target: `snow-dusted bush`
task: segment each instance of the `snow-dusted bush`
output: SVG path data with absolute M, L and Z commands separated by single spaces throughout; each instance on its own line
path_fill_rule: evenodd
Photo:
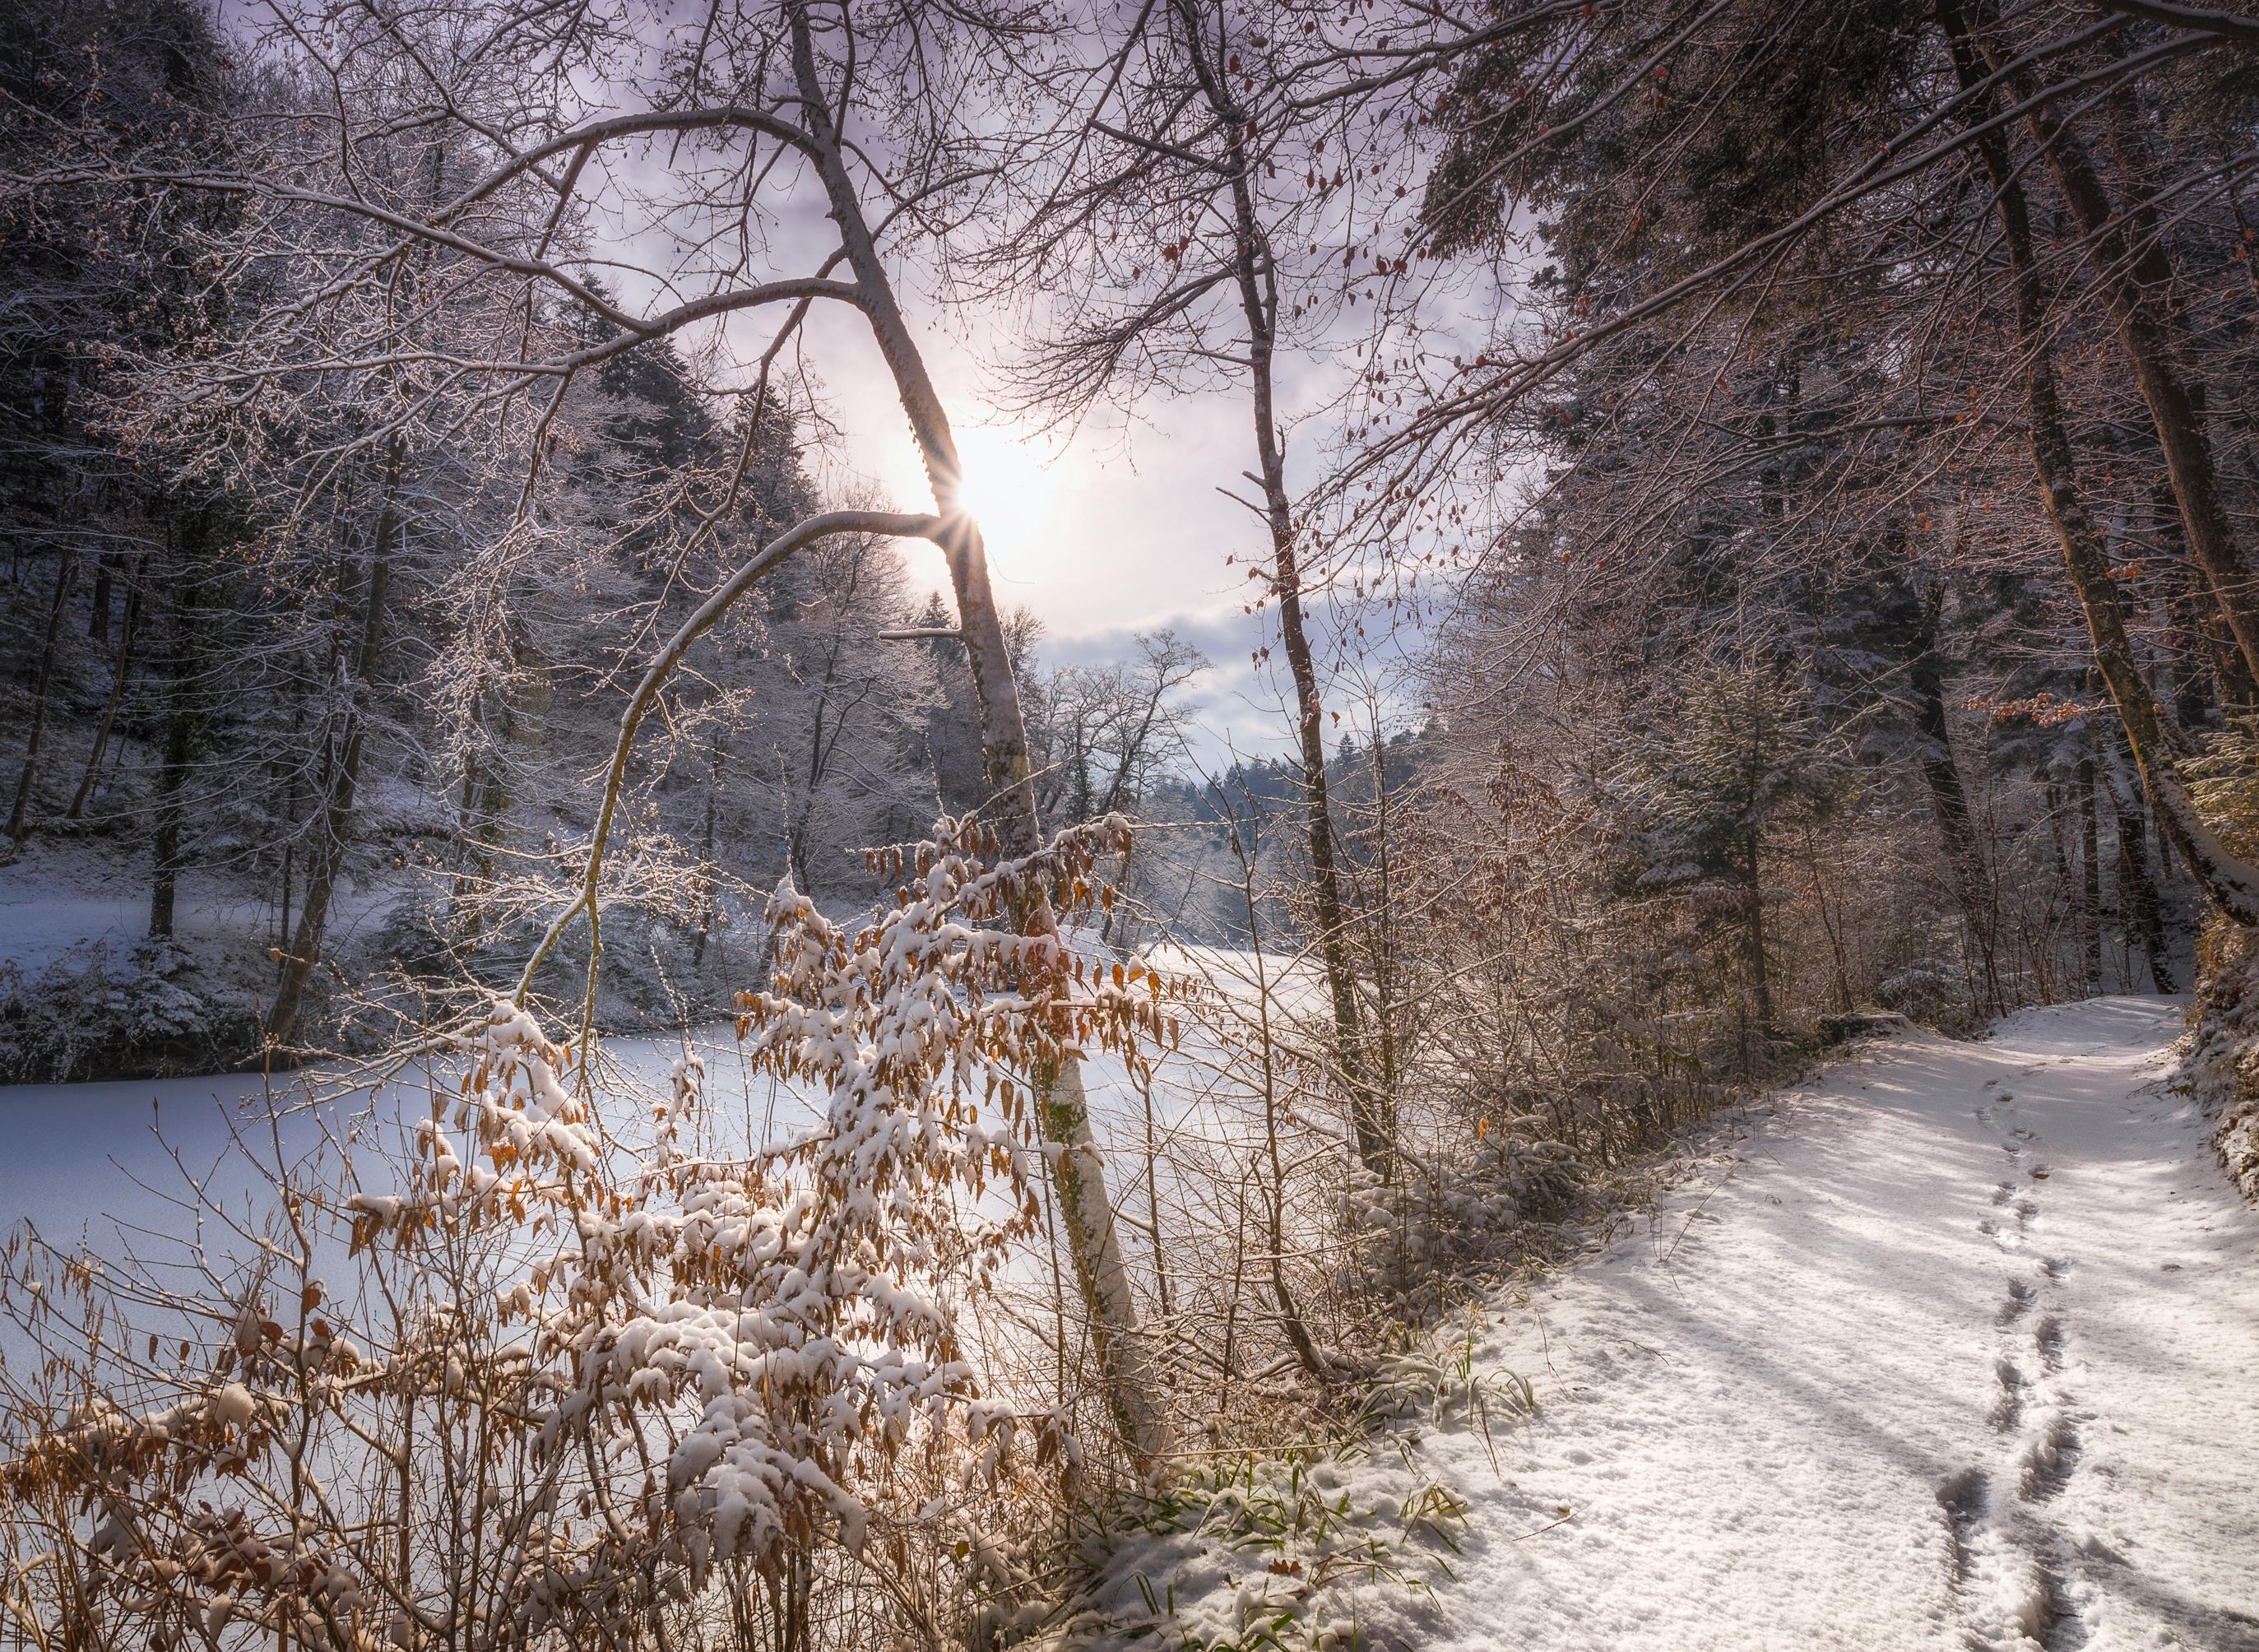
M 444 883 L 433 879 L 410 891 L 355 949 L 370 966 L 351 993 L 334 996 L 326 1006 L 330 1023 L 358 1048 L 388 1040 L 429 1022 L 447 1021 L 485 995 L 513 986 L 546 924 L 532 911 L 467 925 Z M 607 906 L 604 914 L 604 959 L 595 1009 L 595 1023 L 607 1033 L 674 1032 L 697 1021 L 719 1019 L 730 1012 L 732 987 L 724 972 L 725 960 L 740 986 L 748 972 L 747 948 L 699 947 L 681 912 L 628 899 Z M 568 928 L 547 953 L 531 984 L 535 995 L 553 1002 L 570 1002 L 583 990 L 588 976 L 587 929 Z
M 0 1430 L 0 1560 L 76 1645 L 224 1643 L 249 1635 L 344 1647 L 698 1645 L 730 1636 L 844 1645 L 958 1643 L 1020 1619 L 1033 1591 L 1030 1549 L 1102 1442 L 1080 1438 L 1053 1395 L 1014 1392 L 993 1327 L 976 1335 L 972 1316 L 1040 1221 L 1046 1155 L 1034 1080 L 1075 1053 L 1105 1050 L 1138 1068 L 1173 1030 L 1178 994 L 1151 972 L 1078 963 L 1038 913 L 1104 901 L 1094 862 L 1124 836 L 1114 818 L 1015 861 L 990 864 L 982 827 L 944 822 L 933 842 L 874 858 L 896 898 L 857 929 L 835 924 L 787 882 L 772 898 L 773 980 L 740 1006 L 746 1059 L 808 1104 L 808 1122 L 745 1150 L 710 1113 L 702 1062 L 686 1053 L 661 1094 L 638 1096 L 509 1000 L 495 1000 L 387 1150 L 381 1123 L 339 1122 L 303 1157 L 239 1140 L 267 1197 L 224 1212 L 246 1243 L 232 1263 L 217 1245 L 219 1196 L 200 1182 L 187 1195 L 216 1231 L 196 1276 L 128 1257 L 62 1256 L 22 1237 L 10 1246 L 0 1299 L 47 1362 L 39 1385 L 7 1389 Z
M 2248 932 L 2220 921 L 2206 932 L 2199 951 L 2199 981 L 2178 1076 L 2198 1096 L 2213 1119 L 2213 1142 L 2227 1169 L 2247 1196 L 2259 1201 L 2259 954 Z
M 2214 1143 L 2230 1174 L 2248 1197 L 2259 1200 L 2259 951 L 2248 930 L 2216 918 L 2202 936 L 2198 948 L 2196 996 L 2179 1077 L 2196 1092 L 2213 1120 Z M 2259 720 L 2242 717 L 2210 740 L 2204 756 L 2188 765 L 2194 780 L 2191 791 L 2208 825 L 2234 852 L 2248 856 L 2259 843 Z
M 1576 1212 L 1590 1176 L 1571 1149 L 1546 1136 L 1542 1120 L 1525 1116 L 1480 1124 L 1474 1149 L 1447 1162 L 1407 1162 L 1396 1182 L 1383 1185 L 1370 1176 L 1352 1178 L 1342 1194 L 1343 1222 L 1351 1239 L 1345 1271 L 1358 1290 L 1371 1293 L 1426 1319 L 1447 1300 L 1478 1286 L 1486 1269 L 1528 1254 L 1533 1239 L 1528 1225 L 1557 1223 Z
M 1418 1471 L 1407 1454 L 1389 1454 L 1375 1437 L 1358 1437 L 1325 1452 L 1291 1450 L 1260 1458 L 1227 1458 L 1187 1474 L 1110 1530 L 1093 1536 L 1075 1556 L 1078 1579 L 1066 1606 L 1027 1644 L 1039 1652 L 1345 1652 L 1397 1641 L 1372 1636 L 1372 1620 L 1398 1625 L 1401 1610 L 1451 1576 L 1469 1507 L 1459 1493 Z M 1407 1395 L 1400 1416 L 1412 1424 L 1443 1414 L 1436 1387 L 1421 1370 L 1419 1396 Z M 1501 1421 L 1514 1414 L 1519 1399 L 1502 1392 L 1496 1414 Z M 1409 1371 L 1424 1362 L 1408 1356 L 1388 1364 Z
M 116 1072 L 164 1072 L 209 1064 L 248 1031 L 246 1016 L 215 1002 L 193 958 L 168 938 L 138 942 L 118 958 L 101 942 L 66 954 L 28 978 L 13 964 L 0 964 L 0 1081 L 57 1082 Z
M 1877 986 L 1877 999 L 1885 1008 L 1932 1024 L 1949 1020 L 1968 1008 L 1964 971 L 1946 960 L 1924 957 L 1906 964 L 1887 975 Z

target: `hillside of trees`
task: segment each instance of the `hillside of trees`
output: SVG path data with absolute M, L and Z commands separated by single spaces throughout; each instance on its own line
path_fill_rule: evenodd
M 232 1065 L 272 1044 L 379 1050 L 453 994 L 510 984 L 546 920 L 547 874 L 594 820 L 595 780 L 645 657 L 758 545 L 813 506 L 803 436 L 781 396 L 714 402 L 671 343 L 606 360 L 546 419 L 473 455 L 449 429 L 489 410 L 467 392 L 401 414 L 412 388 L 379 375 L 310 370 L 233 405 L 189 363 L 314 297 L 314 275 L 243 246 L 223 282 L 196 273 L 231 224 L 224 209 L 152 212 L 120 232 L 112 201 L 63 194 L 26 208 L 6 249 L 11 318 L 3 445 L 12 621 L 4 640 L 12 763 L 7 845 L 29 929 L 0 983 L 0 1072 L 36 1080 Z M 938 633 L 954 622 L 940 595 L 910 588 L 898 546 L 866 534 L 812 548 L 728 614 L 651 748 L 635 754 L 636 866 L 618 901 L 605 1024 L 651 1028 L 725 1011 L 759 943 L 739 934 L 780 874 L 820 900 L 862 904 L 876 887 L 859 852 L 979 807 L 987 794 L 964 651 Z M 49 123 L 90 121 L 104 143 L 230 165 L 229 69 L 215 25 L 193 6 L 19 8 L 6 57 L 13 164 L 26 164 Z M 1114 668 L 1037 668 L 1039 617 L 1009 616 L 1054 825 L 1132 806 L 1180 751 L 1186 683 L 1204 662 L 1165 634 Z M 534 520 L 502 454 L 537 440 L 552 452 Z M 419 347 L 457 348 L 495 317 L 420 317 Z M 438 150 L 390 158 L 429 192 L 451 184 Z M 596 344 L 619 329 L 559 317 L 551 342 Z M 556 957 L 545 985 L 579 979 L 586 936 Z

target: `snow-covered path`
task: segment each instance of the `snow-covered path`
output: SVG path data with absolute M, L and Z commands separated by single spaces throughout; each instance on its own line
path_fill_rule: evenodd
M 2207 1150 L 2192 1103 L 2156 1087 L 2179 1006 L 2117 998 L 2022 1014 L 1973 1044 L 1917 1034 L 1883 1043 L 1752 1115 L 1748 1130 L 1637 1225 L 1500 1316 L 1481 1360 L 1529 1379 L 1541 1410 L 1510 1433 L 1430 1435 L 1427 1463 L 1472 1499 L 1466 1552 L 1432 1606 L 1390 1627 L 1427 1647 L 1686 1652 L 1692 1648 L 2259 1648 L 2259 1214 L 2239 1202 Z

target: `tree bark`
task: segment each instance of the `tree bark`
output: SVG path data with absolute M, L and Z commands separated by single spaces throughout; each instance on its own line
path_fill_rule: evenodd
M 100 644 L 109 640 L 113 579 L 113 566 L 118 559 L 106 553 L 97 558 L 87 635 L 91 641 Z
M 1913 666 L 1909 680 L 1916 699 L 1916 729 L 1922 743 L 1921 766 L 1943 845 L 1956 880 L 1956 893 L 1969 905 L 1968 882 L 1980 864 L 1967 794 L 1952 752 L 1942 676 L 1932 653 L 1927 651 Z
M 2078 491 L 2074 453 L 2065 427 L 2034 251 L 2027 200 L 1998 130 L 1986 130 L 1974 139 L 1991 183 L 2010 260 L 2018 341 L 2023 353 L 2029 448 L 2044 507 L 2060 544 L 2066 570 L 2087 623 L 2098 670 L 2108 687 L 2158 821 L 2210 899 L 2236 923 L 2259 925 L 2259 871 L 2231 855 L 2204 824 L 2185 787 L 2154 694 L 2142 675 L 2112 580 L 2109 558 Z M 1983 79 L 1956 0 L 1939 0 L 1937 11 L 1963 86 L 1974 89 Z
M 1743 929 L 1744 962 L 1752 993 L 1759 1037 L 1771 1039 L 1774 1010 L 1769 972 L 1764 919 L 1764 892 L 1761 868 L 1761 851 L 1757 835 L 1752 832 L 1742 844 L 1744 876 Z
M 2102 991 L 2101 913 L 2098 786 L 2097 768 L 2090 730 L 2087 748 L 2079 759 L 2077 773 L 2081 822 L 2082 879 L 2081 941 L 2087 986 L 2090 995 Z
M 844 714 L 833 715 L 832 697 L 845 644 L 845 628 L 862 570 L 859 557 L 837 609 L 817 693 L 802 794 L 787 837 L 788 863 L 796 887 L 805 893 L 814 893 L 808 855 L 811 839 L 815 806 L 820 789 L 829 776 L 830 758 L 844 732 Z
M 388 445 L 381 503 L 361 584 L 360 637 L 351 678 L 343 687 L 346 701 L 338 751 L 301 904 L 300 915 L 267 1023 L 267 1036 L 271 1045 L 286 1045 L 296 1029 L 310 975 L 324 943 L 328 912 L 350 839 L 361 762 L 384 643 L 391 566 L 400 530 L 399 484 L 404 457 L 404 443 L 396 436 Z
M 2140 797 L 2112 776 L 2106 782 L 2116 824 L 2120 918 L 2129 957 L 2137 947 L 2148 964 L 2154 990 L 2167 993 L 2179 990 L 2167 943 L 2158 885 L 2150 870 L 2147 826 Z
M 983 751 L 996 830 L 1007 855 L 1025 856 L 1040 847 L 1042 837 L 1018 686 L 993 592 L 980 530 L 961 507 L 961 466 L 949 421 L 871 237 L 816 62 L 805 0 L 788 0 L 794 67 L 806 126 L 818 151 L 818 167 L 863 310 L 910 424 L 944 528 L 942 545 L 958 610 L 958 626 L 981 716 Z M 1158 1386 L 1124 1264 L 1078 1059 L 1069 1055 L 1051 1072 L 1037 1073 L 1038 1114 L 1054 1150 L 1047 1157 L 1109 1410 L 1134 1461 L 1151 1473 L 1172 1449 Z M 1020 918 L 1030 935 L 1057 936 L 1057 921 L 1048 901 L 1037 894 Z M 1058 993 L 1069 990 L 1062 943 Z
M 450 898 L 452 927 L 468 940 L 475 938 L 479 921 L 472 900 L 475 884 L 483 884 L 491 874 L 486 865 L 478 837 L 478 811 L 481 765 L 475 750 L 467 756 L 459 796 L 457 837 L 458 871 L 452 881 Z
M 1372 837 L 1376 900 L 1368 929 L 1375 997 L 1376 1050 L 1381 1093 L 1393 1098 L 1398 1093 L 1399 1005 L 1392 830 L 1386 742 L 1380 737 L 1380 709 L 1376 697 L 1370 704 L 1372 721 L 1371 752 L 1374 789 Z
M 2218 602 L 2207 585 L 2199 579 L 2193 582 L 2192 598 L 2198 637 L 2203 645 L 2223 717 L 2248 716 L 2259 712 L 2259 681 L 2247 667 Z
M 137 570 L 129 566 L 126 572 L 127 591 L 113 662 L 113 680 L 79 787 L 67 811 L 67 819 L 81 819 L 90 799 L 128 680 L 131 666 L 131 651 L 137 631 L 143 583 Z
M 693 943 L 693 969 L 702 969 L 718 914 L 718 869 L 716 858 L 716 831 L 724 753 L 722 726 L 717 716 L 710 737 L 701 840 L 698 893 L 698 926 Z
M 2115 210 L 2094 161 L 2065 122 L 2035 109 L 2025 120 L 2087 242 L 2089 263 L 2104 289 L 2115 331 L 2152 419 L 2190 550 L 2213 591 L 2248 672 L 2259 678 L 2259 597 L 2234 535 L 2202 415 L 2199 394 L 2184 376 L 2179 358 L 2177 317 L 2169 299 L 2172 272 L 2162 241 L 2154 233 L 2135 238 Z
M 77 569 L 77 557 L 65 550 L 61 558 L 46 629 L 21 769 L 5 830 L 9 837 L 19 842 L 28 834 L 30 808 L 52 695 L 61 624 Z
M 1954 758 L 1945 699 L 1942 666 L 1935 649 L 1938 623 L 1937 595 L 1921 595 L 1922 622 L 1908 670 L 1909 686 L 1914 694 L 1916 730 L 1922 745 L 1921 765 L 1936 817 L 1954 898 L 1961 907 L 1967 929 L 1984 961 L 1987 994 L 1996 1011 L 2001 1007 L 1997 955 L 1999 940 L 1985 862 L 1965 787 Z
M 1306 627 L 1293 503 L 1286 481 L 1284 445 L 1276 417 L 1273 385 L 1278 294 L 1267 235 L 1255 210 L 1249 179 L 1248 117 L 1205 52 L 1199 10 L 1192 0 L 1173 0 L 1188 54 L 1211 110 L 1231 136 L 1223 168 L 1229 190 L 1235 231 L 1235 278 L 1249 341 L 1249 368 L 1259 475 L 1272 550 L 1272 590 L 1279 602 L 1281 643 L 1294 689 L 1297 749 L 1303 781 L 1303 813 L 1312 875 L 1316 936 L 1331 1002 L 1336 1062 L 1348 1093 L 1356 1148 L 1361 1162 L 1384 1179 L 1392 1173 L 1393 1100 L 1375 1083 L 1370 1069 L 1328 794 L 1323 736 L 1324 709 Z
M 1251 1155 L 1250 1174 L 1263 1180 L 1266 1222 L 1267 1274 L 1282 1330 L 1299 1363 L 1308 1375 L 1322 1384 L 1331 1378 L 1330 1364 L 1310 1334 L 1285 1275 L 1284 1186 L 1285 1173 L 1279 1134 L 1278 1061 L 1272 1020 L 1272 994 L 1262 937 L 1254 880 L 1256 862 L 1253 844 L 1243 839 L 1236 825 L 1229 826 L 1229 845 L 1240 865 L 1240 887 L 1256 976 L 1257 1054 L 1262 1086 L 1268 1175 L 1262 1171 L 1264 1153 Z
M 167 653 L 167 692 L 153 837 L 153 871 L 148 935 L 153 939 L 169 939 L 174 934 L 182 822 L 182 798 L 195 748 L 198 723 L 193 700 L 198 619 L 195 608 L 200 567 L 181 569 L 173 603 L 172 636 Z M 201 551 L 203 530 L 201 519 L 191 517 L 190 530 Z

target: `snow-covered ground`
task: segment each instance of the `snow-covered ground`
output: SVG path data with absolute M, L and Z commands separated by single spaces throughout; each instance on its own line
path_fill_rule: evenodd
M 1238 1549 L 1188 1534 L 1123 1543 L 1101 1588 L 1124 1619 L 1163 1603 L 1166 1644 L 1236 1639 L 1294 1610 L 1290 1636 L 1342 1646 L 1679 1652 L 1683 1648 L 2259 1649 L 2259 1214 L 2238 1200 L 2212 1156 L 2194 1104 L 2162 1086 L 2179 1005 L 2111 998 L 2017 1015 L 1975 1044 L 1917 1034 L 1879 1043 L 1794 1092 L 1751 1107 L 1654 1207 L 1527 1293 L 1498 1304 L 1472 1355 L 1491 1397 L 1489 1428 L 1431 1425 L 1385 1436 L 1358 1461 L 1312 1464 L 1298 1484 L 1368 1513 Z M 159 1096 L 166 1138 L 199 1171 L 224 1149 L 228 1111 L 258 1087 L 237 1078 L 0 1090 L 0 1228 L 30 1217 L 53 1238 L 162 1221 L 156 1197 L 178 1174 L 150 1128 Z M 1433 1592 L 1366 1579 L 1343 1546 L 1378 1527 L 1428 1533 L 1399 1557 Z M 664 1068 L 673 1041 L 614 1040 L 609 1052 L 631 1070 Z M 706 1050 L 721 1095 L 744 1082 L 719 1029 Z M 770 1124 L 758 1080 L 733 1100 L 756 1134 Z M 1523 1416 L 1508 1401 L 1524 1381 L 1538 1408 Z
M 1267 1546 L 1228 1552 L 1186 1537 L 1125 1544 L 1104 1590 L 1131 1617 L 1142 1600 L 1174 1601 L 1165 1639 L 1233 1640 L 1293 1608 L 1292 1636 L 1338 1646 L 1680 1652 L 1714 1648 L 2259 1649 L 2259 1214 L 2240 1201 L 2210 1153 L 2193 1103 L 2161 1087 L 2181 1006 L 2122 997 L 2020 1014 L 1978 1043 L 1916 1034 L 1886 1041 L 1762 1105 L 1640 1220 L 1492 1316 L 1475 1369 L 1535 1393 L 1535 1415 L 1389 1440 L 1357 1465 L 1319 1464 L 1308 1478 L 1355 1506 L 1388 1508 L 1431 1482 L 1464 1499 L 1467 1523 L 1430 1596 L 1386 1582 L 1307 1591 L 1324 1558 Z

